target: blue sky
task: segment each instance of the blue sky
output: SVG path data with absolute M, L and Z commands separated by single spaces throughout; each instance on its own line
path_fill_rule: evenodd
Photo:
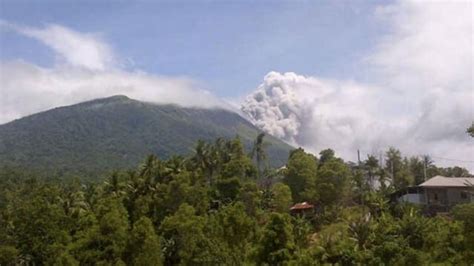
M 262 1 L 255 4 L 248 1 L 86 1 L 1 1 L 1 19 L 21 26 L 41 27 L 47 24 L 58 24 L 80 32 L 100 33 L 103 40 L 109 43 L 126 68 L 137 69 L 158 75 L 186 76 L 202 82 L 206 89 L 221 97 L 232 98 L 251 92 L 269 71 L 293 71 L 300 74 L 322 76 L 327 78 L 364 80 L 366 76 L 359 70 L 364 58 L 387 28 L 374 18 L 374 7 L 388 3 L 369 1 Z M 44 66 L 54 65 L 54 53 L 39 42 L 12 32 L 0 31 L 0 56 L 1 60 L 23 59 Z

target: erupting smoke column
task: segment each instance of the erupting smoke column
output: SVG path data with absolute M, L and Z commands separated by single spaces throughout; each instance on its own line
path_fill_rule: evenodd
M 372 111 L 371 105 L 366 102 L 372 96 L 369 88 L 350 83 L 342 83 L 320 80 L 313 77 L 306 77 L 292 73 L 283 73 L 271 72 L 265 76 L 264 81 L 252 94 L 247 97 L 241 108 L 244 113 L 248 115 L 253 123 L 266 132 L 282 139 L 296 146 L 302 146 L 315 152 L 328 147 L 338 149 L 341 153 L 345 149 L 357 146 L 356 142 L 367 140 L 357 137 L 361 133 L 365 133 L 367 127 L 371 126 L 374 131 L 377 127 L 373 122 L 373 117 L 369 115 Z M 371 136 L 375 135 L 373 131 Z
M 430 104 L 409 105 L 404 101 L 405 97 L 397 98 L 397 91 L 353 82 L 345 82 L 307 77 L 291 73 L 270 72 L 254 92 L 248 96 L 241 106 L 241 110 L 247 115 L 254 124 L 266 132 L 282 139 L 295 146 L 300 146 L 314 153 L 327 148 L 333 148 L 338 155 L 348 160 L 356 160 L 357 150 L 361 150 L 364 158 L 366 154 L 378 154 L 385 151 L 391 146 L 398 148 L 406 155 L 428 154 L 453 158 L 472 158 L 472 149 L 468 147 L 470 139 L 465 132 L 465 127 L 470 124 L 469 113 L 469 95 L 464 92 L 455 93 L 451 90 L 432 89 L 430 94 L 412 94 L 412 97 L 421 99 Z M 441 99 L 450 99 L 443 103 Z M 405 113 L 405 109 L 412 111 Z
M 293 73 L 282 74 L 274 72 L 271 72 L 264 77 L 264 83 L 259 86 L 255 92 L 249 95 L 242 106 L 242 111 L 248 115 L 255 125 L 268 133 L 294 144 L 297 135 L 301 125 L 300 116 L 301 107 L 294 90 L 295 84 L 301 81 L 303 77 L 297 75 Z

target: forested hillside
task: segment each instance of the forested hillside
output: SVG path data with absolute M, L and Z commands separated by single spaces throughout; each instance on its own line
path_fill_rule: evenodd
M 356 165 L 347 163 L 334 156 L 333 150 L 325 150 L 317 157 L 299 149 L 291 151 L 285 169 L 273 170 L 265 163 L 265 151 L 261 135 L 255 143 L 251 159 L 238 138 L 229 141 L 197 142 L 193 153 L 185 157 L 173 156 L 165 160 L 150 155 L 134 170 L 113 173 L 106 180 L 95 183 L 55 181 L 37 177 L 20 169 L 3 168 L 0 174 L 0 265 L 26 264 L 31 265 L 316 265 L 337 263 L 341 265 L 469 265 L 474 263 L 474 204 L 460 205 L 444 216 L 424 217 L 416 206 L 391 204 L 387 196 L 395 190 L 414 183 L 418 174 L 416 168 L 410 168 L 411 159 L 404 159 L 395 148 L 385 154 L 386 165 L 380 165 L 376 158 L 371 157 Z M 290 206 L 302 200 L 315 205 L 315 210 L 308 213 L 290 215 Z M 431 162 L 429 176 L 451 170 L 437 167 Z M 375 190 L 368 181 L 375 178 L 380 181 L 381 187 Z
M 253 125 L 234 112 L 218 109 L 185 108 L 173 105 L 159 105 L 132 100 L 124 96 L 114 96 L 59 108 L 26 117 L 0 126 L 0 166 L 9 165 L 40 171 L 59 176 L 72 175 L 93 176 L 114 169 L 124 169 L 136 166 L 147 154 L 154 154 L 163 159 L 168 158 L 173 155 L 187 155 L 193 152 L 193 145 L 198 140 L 213 140 L 217 138 L 233 138 L 238 135 L 248 151 L 259 132 Z M 283 166 L 291 146 L 275 138 L 267 136 L 266 141 L 269 163 L 273 166 Z

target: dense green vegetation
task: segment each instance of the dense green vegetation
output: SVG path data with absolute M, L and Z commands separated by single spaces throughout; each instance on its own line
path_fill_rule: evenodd
M 211 143 L 201 141 L 195 146 L 194 153 L 186 157 L 173 156 L 165 160 L 150 155 L 134 170 L 111 173 L 107 179 L 92 184 L 79 180 L 68 182 L 36 177 L 19 169 L 5 168 L 0 172 L 0 265 L 26 264 L 65 265 L 313 265 L 333 263 L 344 265 L 420 265 L 436 263 L 444 264 L 467 265 L 474 263 L 474 204 L 457 206 L 449 217 L 423 217 L 415 206 L 393 205 L 388 202 L 387 195 L 396 188 L 420 182 L 417 158 L 403 158 L 396 149 L 390 149 L 385 156 L 386 165 L 382 165 L 372 156 L 357 165 L 347 163 L 335 156 L 333 151 L 325 150 L 317 157 L 298 149 L 291 151 L 285 169 L 273 170 L 265 163 L 265 151 L 261 134 L 251 152 L 247 153 L 238 137 L 228 141 L 219 139 Z M 307 201 L 316 205 L 316 212 L 303 215 L 289 215 L 289 208 L 294 202 Z M 429 162 L 427 174 L 432 175 L 456 170 L 439 168 Z M 380 179 L 381 187 L 375 190 L 369 184 L 372 179 Z M 392 185 L 384 180 L 393 180 Z
M 190 155 L 193 151 L 194 145 L 198 139 L 211 141 L 219 137 L 232 138 L 239 135 L 245 147 L 250 148 L 259 131 L 256 127 L 234 112 L 218 109 L 185 108 L 173 105 L 159 105 L 132 100 L 124 96 L 111 97 L 59 108 L 29 116 L 0 126 L 0 165 L 27 167 L 56 176 L 81 175 L 97 179 L 95 176 L 110 170 L 134 167 L 148 154 L 154 154 L 163 159 L 169 158 L 173 155 Z M 275 138 L 266 136 L 268 161 L 272 166 L 279 167 L 284 165 L 290 146 Z

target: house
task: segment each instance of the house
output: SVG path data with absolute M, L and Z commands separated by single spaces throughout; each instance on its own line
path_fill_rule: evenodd
M 303 203 L 298 203 L 294 205 L 290 208 L 290 213 L 293 215 L 310 215 L 314 213 L 314 205 L 310 204 L 306 202 L 301 202 Z
M 410 202 L 410 203 L 422 205 L 427 212 L 430 213 L 445 212 L 450 210 L 455 205 L 463 203 L 470 203 L 474 202 L 474 177 L 452 177 L 436 176 L 416 186 L 405 188 L 392 194 L 392 201 L 401 202 Z

